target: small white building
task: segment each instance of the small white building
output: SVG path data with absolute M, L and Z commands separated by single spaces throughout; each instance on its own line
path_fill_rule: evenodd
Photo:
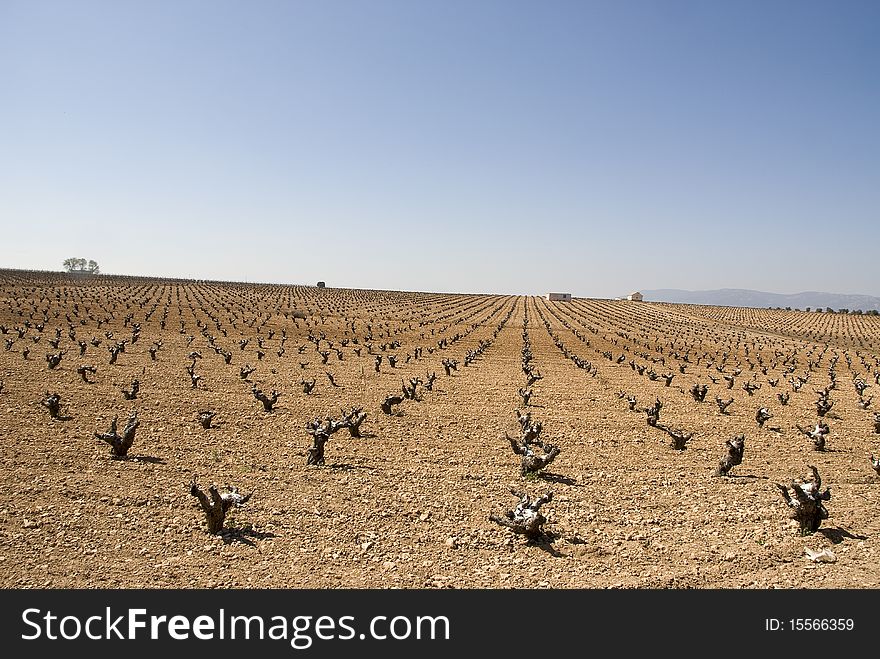
M 630 301 L 643 301 L 643 296 L 640 292 L 636 291 L 628 295 L 626 299 Z
M 557 293 L 551 292 L 546 295 L 546 299 L 549 301 L 559 301 L 570 302 L 572 299 L 572 293 Z

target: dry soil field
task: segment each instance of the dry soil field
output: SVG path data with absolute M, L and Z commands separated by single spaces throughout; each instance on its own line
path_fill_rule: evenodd
M 551 303 L 541 298 L 392 292 L 105 277 L 78 279 L 58 274 L 5 271 L 0 273 L 0 418 L 3 496 L 0 505 L 0 587 L 461 588 L 877 588 L 880 584 L 880 481 L 868 459 L 880 451 L 871 396 L 880 390 L 880 321 L 876 317 L 579 299 Z M 802 537 L 776 484 L 808 477 L 814 464 L 832 495 L 819 532 Z M 516 409 L 544 425 L 540 438 L 560 448 L 559 456 L 538 475 L 520 476 L 520 460 L 503 434 L 520 435 Z M 546 535 L 533 543 L 488 519 L 514 507 L 513 488 L 554 497 L 543 508 Z M 201 487 L 233 485 L 254 496 L 226 519 L 226 533 L 212 536 L 190 486 L 195 475 Z M 368 414 L 356 439 L 345 428 L 328 439 L 324 466 L 307 465 L 310 421 L 334 418 L 356 405 Z M 109 445 L 97 438 L 118 415 L 120 432 L 134 409 L 140 421 L 127 459 L 113 459 Z M 729 438 L 745 435 L 744 460 L 725 477 L 713 477 Z M 383 413 L 379 404 L 417 377 L 416 393 Z M 824 452 L 797 428 L 829 425 Z M 253 387 L 281 393 L 271 413 L 253 396 Z M 524 363 L 537 375 L 527 407 L 518 390 L 527 386 Z M 804 549 L 833 551 L 835 562 L 813 562 Z M 681 451 L 663 427 L 693 435 Z M 661 400 L 658 427 L 648 426 L 645 409 Z M 56 419 L 43 403 L 49 393 L 61 396 Z M 824 390 L 832 408 L 820 419 L 816 403 Z M 703 403 L 690 392 L 694 385 L 708 385 Z M 755 418 L 761 406 L 773 415 L 761 427 Z M 216 413 L 208 429 L 198 419 L 204 411 Z M 723 414 L 715 399 L 733 400 Z M 444 359 L 458 362 L 447 376 Z

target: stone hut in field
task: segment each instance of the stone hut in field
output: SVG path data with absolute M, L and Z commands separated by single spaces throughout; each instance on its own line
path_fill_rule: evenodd
M 640 292 L 636 291 L 628 295 L 626 299 L 630 301 L 643 301 L 643 296 Z
M 559 301 L 570 302 L 572 299 L 572 293 L 557 293 L 551 292 L 546 295 L 546 299 L 549 301 Z

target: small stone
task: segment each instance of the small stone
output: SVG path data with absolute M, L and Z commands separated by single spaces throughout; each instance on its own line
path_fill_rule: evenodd
M 455 537 L 451 536 L 445 540 L 445 545 L 450 548 L 456 548 L 457 546 L 457 540 Z
M 805 548 L 805 553 L 808 559 L 814 562 L 831 563 L 836 562 L 836 555 L 831 550 L 826 548 L 821 551 L 812 550 L 809 548 Z

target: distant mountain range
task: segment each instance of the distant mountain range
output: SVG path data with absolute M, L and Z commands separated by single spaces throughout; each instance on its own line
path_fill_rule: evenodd
M 809 307 L 814 310 L 818 308 L 825 310 L 829 307 L 836 311 L 840 309 L 871 311 L 880 311 L 880 298 L 867 295 L 843 294 L 810 291 L 793 294 L 779 294 L 743 289 L 725 289 L 693 291 L 674 289 L 641 290 L 645 301 L 670 302 L 691 304 L 722 306 L 764 308 L 771 307 L 778 307 L 804 310 Z

